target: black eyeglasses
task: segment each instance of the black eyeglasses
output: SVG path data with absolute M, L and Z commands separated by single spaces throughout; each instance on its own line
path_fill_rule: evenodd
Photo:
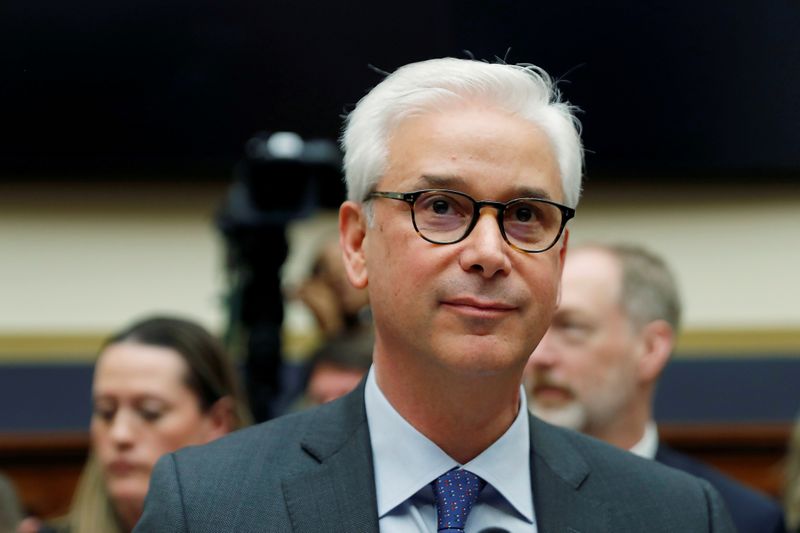
M 575 216 L 575 210 L 551 201 L 537 198 L 517 198 L 505 203 L 489 201 L 477 201 L 468 195 L 457 191 L 441 189 L 426 189 L 406 193 L 396 192 L 372 192 L 366 198 L 385 198 L 403 201 L 409 204 L 415 230 L 424 240 L 437 244 L 453 244 L 465 239 L 476 225 L 482 207 L 494 207 L 497 211 L 497 221 L 504 240 L 515 249 L 528 253 L 539 253 L 550 249 L 559 239 L 567 222 Z

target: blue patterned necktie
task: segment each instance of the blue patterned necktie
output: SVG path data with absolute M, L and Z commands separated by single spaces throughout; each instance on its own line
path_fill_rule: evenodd
M 437 510 L 438 532 L 463 532 L 468 515 L 477 499 L 486 482 L 476 475 L 463 469 L 454 469 L 442 475 L 432 482 Z

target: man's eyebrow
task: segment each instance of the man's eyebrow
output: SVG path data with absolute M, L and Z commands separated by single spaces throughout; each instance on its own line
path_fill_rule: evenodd
M 514 190 L 514 198 L 535 198 L 539 199 L 552 200 L 552 197 L 550 193 L 544 189 L 538 188 L 525 187 L 521 187 Z
M 422 175 L 415 184 L 415 187 L 424 188 L 442 188 L 462 190 L 467 186 L 468 180 L 456 175 L 441 175 L 437 176 L 431 175 Z M 520 198 L 534 198 L 548 200 L 552 200 L 552 195 L 544 189 L 536 187 L 526 187 L 522 186 L 512 189 L 505 197 L 509 200 Z
M 417 185 L 422 188 L 435 188 L 456 189 L 463 188 L 468 183 L 465 179 L 457 175 L 422 175 L 416 182 Z

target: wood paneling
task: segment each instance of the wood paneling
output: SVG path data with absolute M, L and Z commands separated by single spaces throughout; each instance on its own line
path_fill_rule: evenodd
M 87 434 L 82 432 L 67 432 L 63 433 L 0 434 L 0 470 L 12 479 L 18 491 L 20 500 L 26 511 L 43 518 L 53 518 L 64 514 L 68 509 L 77 481 L 86 459 L 89 442 Z

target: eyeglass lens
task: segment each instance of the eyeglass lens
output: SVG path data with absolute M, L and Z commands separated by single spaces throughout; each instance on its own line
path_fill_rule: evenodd
M 444 244 L 455 242 L 463 238 L 472 225 L 473 217 L 477 215 L 474 200 L 465 195 L 443 191 L 428 191 L 420 194 L 413 206 L 416 228 L 425 239 Z M 519 199 L 506 204 L 502 217 L 503 229 L 509 242 L 515 246 L 528 251 L 538 251 L 549 247 L 557 237 L 561 226 L 562 213 L 560 209 L 554 205 L 533 199 Z

